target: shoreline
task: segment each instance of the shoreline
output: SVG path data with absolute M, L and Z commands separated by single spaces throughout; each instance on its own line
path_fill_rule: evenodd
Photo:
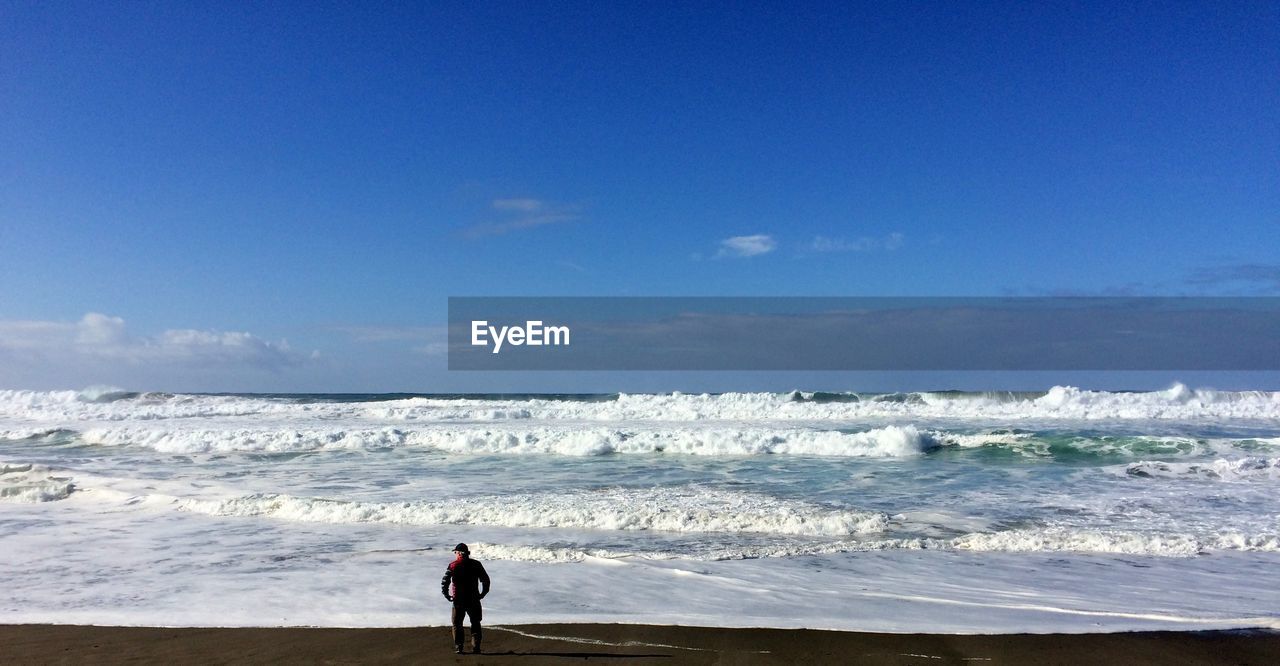
M 598 660 L 636 664 L 780 664 L 801 663 L 922 664 L 1063 664 L 1094 663 L 1157 664 L 1263 664 L 1280 662 L 1280 631 L 1261 629 L 1101 633 L 1097 634 L 896 634 L 797 629 L 691 627 L 667 625 L 597 624 L 486 625 L 483 655 L 454 655 L 448 627 L 368 628 L 179 628 L 30 624 L 0 626 L 6 663 L 370 663 L 547 663 Z

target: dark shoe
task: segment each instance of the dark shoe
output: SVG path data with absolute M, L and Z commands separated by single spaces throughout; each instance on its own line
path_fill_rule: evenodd
M 455 647 L 457 655 L 458 654 L 464 654 L 464 650 L 462 645 L 458 645 Z
M 480 646 L 475 646 L 473 649 L 473 654 L 481 654 L 482 652 Z

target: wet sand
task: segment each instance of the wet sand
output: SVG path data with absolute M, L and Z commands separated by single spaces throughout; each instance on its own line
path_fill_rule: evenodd
M 415 663 L 520 664 L 583 662 L 626 664 L 964 664 L 969 665 L 1108 664 L 1280 664 L 1280 631 L 1144 632 L 1106 634 L 984 635 L 885 634 L 809 630 L 733 629 L 645 625 L 585 624 L 487 626 L 482 655 L 455 655 L 448 627 L 348 629 L 316 628 L 168 628 L 49 625 L 0 625 L 0 663 L 112 663 L 199 664 L 262 663 L 353 664 Z

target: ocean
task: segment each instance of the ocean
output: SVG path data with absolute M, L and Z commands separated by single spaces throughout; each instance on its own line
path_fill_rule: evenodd
M 179 626 L 406 626 L 448 623 L 438 584 L 455 542 L 466 542 L 494 579 L 485 614 L 488 622 L 632 622 L 916 632 L 1067 632 L 1280 626 L 1280 416 L 1280 392 L 1224 392 L 1178 386 L 1159 392 L 1104 392 L 1057 386 L 1042 392 L 618 394 L 590 395 L 219 395 L 80 391 L 0 391 L 0 543 L 6 574 L 0 593 L 0 621 Z

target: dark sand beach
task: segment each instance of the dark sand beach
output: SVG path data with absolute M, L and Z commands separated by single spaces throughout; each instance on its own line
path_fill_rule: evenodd
M 447 627 L 349 629 L 309 628 L 169 628 L 50 625 L 0 625 L 4 664 L 82 663 L 297 663 L 320 664 L 454 663 L 549 663 L 589 661 L 624 664 L 790 664 L 794 663 L 923 664 L 1280 664 L 1280 631 L 1142 632 L 1106 634 L 982 635 L 884 634 L 808 630 L 738 629 L 612 624 L 547 624 L 487 628 L 483 655 L 454 655 Z

